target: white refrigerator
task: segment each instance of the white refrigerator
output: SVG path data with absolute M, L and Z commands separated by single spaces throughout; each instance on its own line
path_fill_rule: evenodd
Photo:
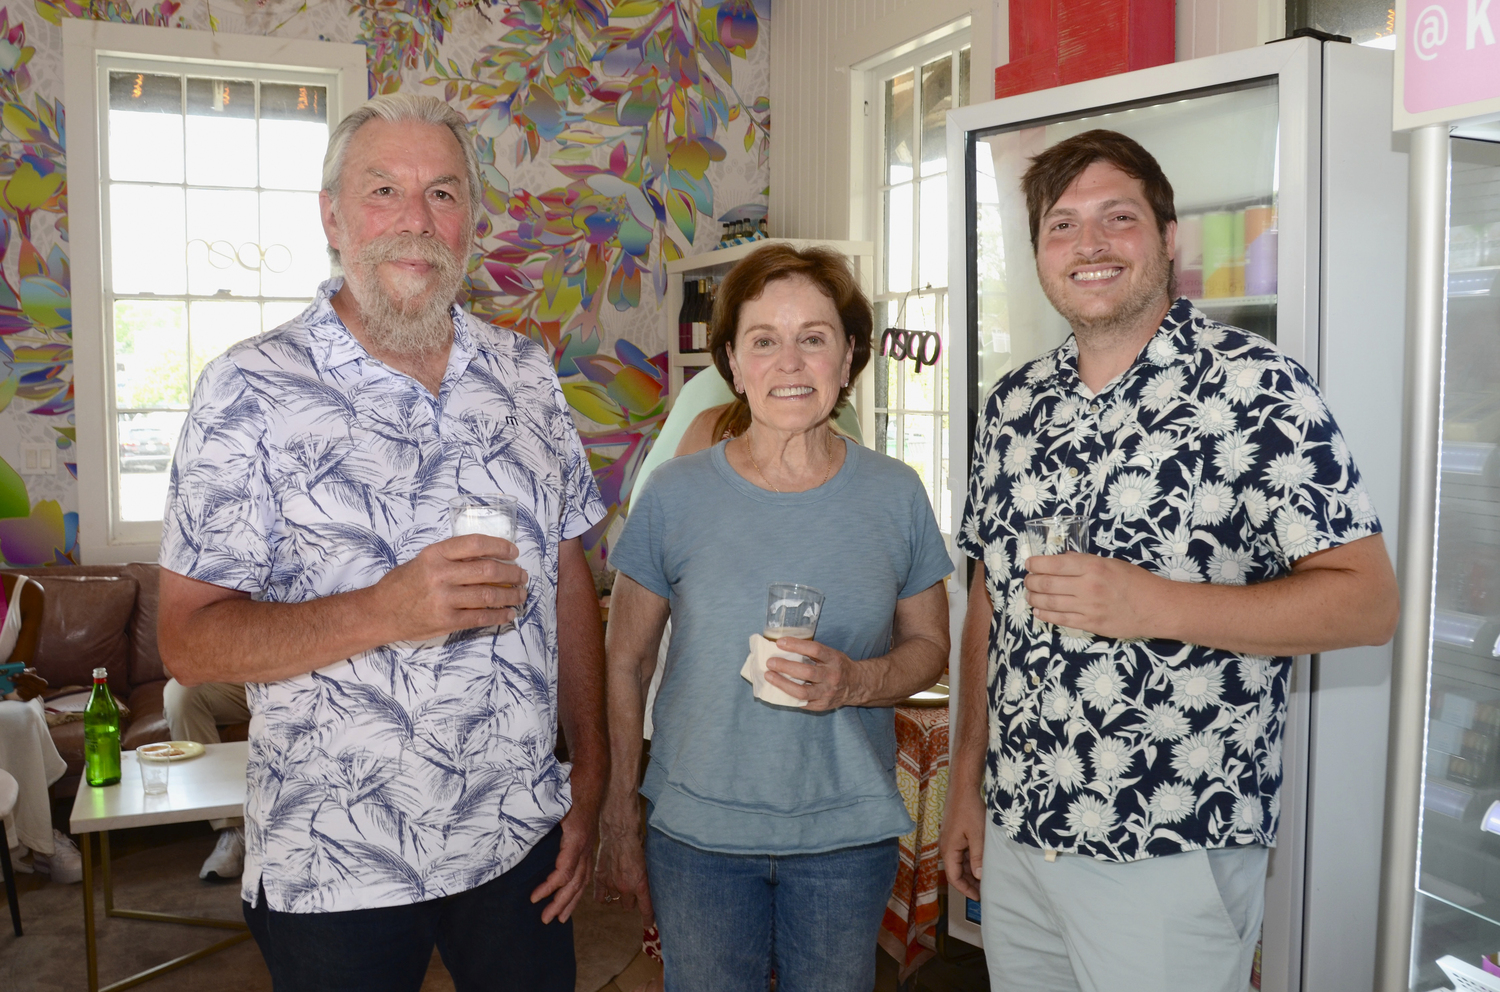
M 1177 270 L 1180 290 L 1214 318 L 1263 334 L 1314 374 L 1351 446 L 1394 550 L 1400 493 L 1407 158 L 1404 137 L 1390 132 L 1392 53 L 1309 39 L 1297 39 L 961 108 L 948 116 L 948 161 L 965 163 L 949 192 L 950 287 L 948 338 L 954 426 L 949 438 L 951 464 L 968 466 L 975 413 L 999 376 L 1062 342 L 1069 329 L 1044 298 L 1037 280 L 1019 179 L 1030 157 L 1058 140 L 1094 128 L 1116 129 L 1138 140 L 1157 157 L 1174 187 L 1179 224 Z M 1295 660 L 1290 686 L 1281 821 L 1269 873 L 1259 981 L 1262 989 L 1367 992 L 1373 975 L 1391 656 L 1388 648 L 1337 651 Z M 949 933 L 979 942 L 972 906 L 954 892 L 949 910 Z M 967 486 L 955 472 L 952 513 L 958 522 Z
M 1500 654 L 1500 124 L 1490 124 L 1426 128 L 1413 132 L 1411 195 L 1412 255 L 1409 310 L 1405 501 L 1400 573 L 1404 597 L 1393 678 L 1379 990 L 1500 990 Z

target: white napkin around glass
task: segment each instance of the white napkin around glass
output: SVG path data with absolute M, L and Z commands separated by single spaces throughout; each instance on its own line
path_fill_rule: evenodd
M 773 705 L 797 707 L 805 707 L 808 701 L 793 696 L 767 680 L 767 660 L 773 656 L 796 661 L 807 661 L 804 656 L 779 649 L 774 641 L 769 640 L 760 634 L 752 634 L 749 639 L 750 651 L 740 672 L 741 676 L 751 683 L 756 698 Z

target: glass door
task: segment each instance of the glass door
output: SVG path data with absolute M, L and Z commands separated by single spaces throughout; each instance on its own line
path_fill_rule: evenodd
M 1500 143 L 1453 139 L 1452 180 L 1438 519 L 1427 727 L 1414 940 L 1413 990 L 1500 989 L 1500 772 Z
M 1071 331 L 1047 300 L 1036 275 L 1027 212 L 1019 181 L 1033 156 L 1061 140 L 1095 128 L 1115 130 L 1134 138 L 1157 158 L 1174 189 L 1179 228 L 1174 266 L 1178 294 L 1189 297 L 1210 316 L 1275 340 L 1277 323 L 1277 229 L 1279 137 L 1279 86 L 1274 77 L 1185 94 L 1179 92 L 1130 105 L 974 132 L 970 181 L 972 228 L 970 295 L 971 334 L 969 371 L 977 402 L 1005 372 L 1060 344 Z

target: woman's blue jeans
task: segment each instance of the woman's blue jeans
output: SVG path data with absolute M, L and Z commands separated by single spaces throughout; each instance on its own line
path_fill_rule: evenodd
M 653 829 L 647 832 L 646 853 L 651 895 L 662 943 L 666 992 L 767 992 L 774 968 L 778 992 L 868 992 L 873 987 L 878 929 L 893 887 L 898 861 L 897 839 L 819 854 L 777 855 L 733 855 L 700 850 Z

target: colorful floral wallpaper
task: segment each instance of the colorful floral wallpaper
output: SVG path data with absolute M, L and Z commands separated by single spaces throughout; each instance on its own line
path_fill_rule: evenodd
M 0 558 L 12 565 L 79 563 L 73 389 L 61 24 L 64 18 L 91 18 L 235 34 L 268 34 L 366 45 L 371 93 L 418 89 L 443 97 L 468 115 L 483 167 L 485 213 L 470 266 L 470 306 L 480 316 L 534 338 L 551 352 L 611 513 L 585 540 L 597 564 L 607 555 L 607 536 L 628 504 L 631 482 L 665 416 L 667 370 L 662 299 L 667 261 L 712 249 L 725 222 L 766 216 L 769 131 L 767 27 L 770 0 L 174 0 L 132 5 L 131 0 L 23 0 L 0 9 Z M 55 445 L 58 473 L 22 476 L 12 464 L 24 445 Z

